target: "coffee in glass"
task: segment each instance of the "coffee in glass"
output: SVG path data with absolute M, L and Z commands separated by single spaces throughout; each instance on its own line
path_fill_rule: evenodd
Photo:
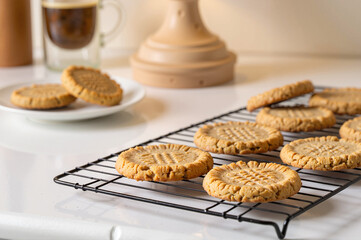
M 81 65 L 94 67 L 98 67 L 100 60 L 99 52 L 102 39 L 98 29 L 98 25 L 99 19 L 98 12 L 101 1 L 97 0 L 42 0 L 43 29 L 44 33 L 44 52 L 46 65 L 51 69 L 57 70 L 61 70 L 70 65 Z M 118 14 L 122 14 L 118 5 Z M 119 21 L 114 30 L 120 26 Z

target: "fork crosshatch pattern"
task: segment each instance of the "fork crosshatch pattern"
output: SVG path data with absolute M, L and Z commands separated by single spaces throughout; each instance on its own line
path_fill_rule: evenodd
M 302 186 L 299 192 L 293 196 L 283 200 L 265 203 L 239 203 L 222 200 L 209 196 L 202 188 L 203 176 L 194 179 L 175 182 L 138 182 L 124 177 L 117 172 L 114 167 L 117 157 L 123 150 L 122 150 L 60 174 L 53 179 L 56 183 L 82 190 L 150 203 L 149 207 L 153 204 L 200 213 L 206 215 L 210 215 L 238 221 L 271 226 L 275 229 L 277 236 L 282 240 L 286 235 L 287 229 L 291 220 L 338 193 L 361 179 L 361 168 L 331 172 L 315 171 L 291 167 L 301 176 Z M 140 146 L 171 143 L 182 144 L 194 147 L 193 137 L 198 128 L 204 125 L 218 122 L 239 121 L 254 121 L 259 110 L 250 113 L 244 107 L 239 109 L 223 114 L 175 131 L 140 144 Z M 259 154 L 237 155 L 212 154 L 215 166 L 236 162 L 240 160 L 245 161 L 272 162 L 283 164 L 279 157 L 281 147 L 273 151 Z M 337 137 L 340 126 L 346 121 L 355 116 L 337 116 L 336 124 L 331 128 L 324 129 L 320 131 L 292 133 L 288 132 L 282 132 L 284 139 L 284 145 L 294 140 L 303 138 L 332 135 Z M 305 95 L 278 104 L 282 106 L 306 104 L 310 95 Z M 321 90 L 320 86 L 316 90 Z

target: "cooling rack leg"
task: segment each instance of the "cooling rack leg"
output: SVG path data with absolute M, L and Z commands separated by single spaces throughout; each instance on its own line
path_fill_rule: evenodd
M 289 218 L 286 219 L 283 226 L 282 233 L 280 229 L 280 228 L 276 222 L 269 221 L 265 221 L 253 219 L 249 219 L 239 218 L 238 221 L 241 222 L 245 221 L 246 222 L 254 223 L 258 224 L 265 225 L 273 226 L 279 239 L 284 239 L 285 237 L 288 225 L 288 224 L 290 220 Z
M 276 230 L 277 234 L 279 238 L 279 239 L 283 239 L 286 235 L 287 229 L 288 229 L 288 225 L 291 219 L 289 218 L 288 218 L 284 221 L 283 225 L 282 232 L 278 232 L 279 231 L 278 224 L 277 226 L 278 230 L 277 232 L 277 228 Z
M 279 239 L 284 239 L 286 234 L 287 228 L 287 227 L 285 228 L 284 226 L 282 232 L 281 231 L 279 227 L 276 223 L 272 222 L 271 223 L 271 224 L 275 229 L 277 235 Z

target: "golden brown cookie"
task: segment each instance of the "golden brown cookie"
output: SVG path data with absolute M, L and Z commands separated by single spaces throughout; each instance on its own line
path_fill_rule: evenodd
M 337 122 L 333 112 L 325 108 L 319 107 L 307 107 L 299 106 L 297 107 L 282 107 L 272 108 L 266 107 L 261 110 L 257 115 L 256 122 L 271 127 L 275 128 L 282 131 L 294 132 L 305 131 L 314 131 L 333 126 Z
M 337 114 L 344 114 L 353 115 L 361 113 L 361 88 L 333 88 L 331 89 L 325 89 L 321 92 L 315 94 L 310 98 L 309 103 L 310 106 L 318 106 L 327 108 Z
M 184 145 L 170 144 L 164 145 L 152 145 L 144 147 L 135 147 L 121 153 L 117 159 L 115 167 L 118 172 L 128 178 L 134 179 L 138 181 L 176 181 L 198 177 L 208 172 L 213 166 L 213 159 L 210 154 L 201 150 Z
M 68 105 L 76 100 L 76 98 L 67 92 L 63 86 L 59 84 L 35 84 L 29 87 L 24 87 L 14 91 L 11 96 L 11 100 L 12 104 L 22 108 L 31 109 L 51 109 L 63 107 Z
M 341 127 L 339 131 L 341 137 L 345 139 L 352 140 L 356 141 L 361 142 L 361 117 L 356 117 L 356 118 L 346 121 Z
M 281 87 L 270 90 L 252 97 L 248 100 L 247 105 L 247 110 L 252 111 L 258 108 L 282 101 L 284 101 L 298 96 L 313 92 L 314 91 L 314 87 L 311 81 L 307 80 L 303 80 L 305 81 L 301 81 Z
M 274 163 L 260 163 L 253 161 L 247 163 L 240 161 L 238 162 L 216 167 L 209 172 L 204 179 L 203 183 L 203 187 L 209 195 L 228 201 L 249 202 L 267 202 L 281 200 L 289 197 L 297 193 L 300 189 L 302 184 L 298 173 L 286 166 Z
M 255 123 L 247 122 L 229 122 L 225 123 L 217 123 L 210 125 L 205 125 L 197 131 L 194 137 L 194 142 L 196 146 L 206 151 L 217 153 L 230 154 L 237 154 L 260 153 L 270 151 L 278 148 L 283 142 L 283 136 L 278 130 Z
M 361 143 L 342 139 L 339 140 L 336 136 L 328 136 L 326 137 L 320 137 L 301 139 L 292 142 L 283 147 L 281 151 L 280 156 L 283 162 L 292 166 L 302 168 L 315 170 L 332 171 L 355 168 L 361 165 Z
M 108 106 L 117 105 L 121 101 L 122 97 L 122 88 L 113 80 L 106 74 L 102 73 L 98 70 L 91 68 L 87 68 L 79 66 L 70 66 L 64 70 L 61 78 L 63 86 L 73 95 L 80 98 L 85 101 L 90 103 Z

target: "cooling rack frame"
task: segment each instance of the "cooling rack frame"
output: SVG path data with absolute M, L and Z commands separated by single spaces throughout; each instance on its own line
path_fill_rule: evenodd
M 238 221 L 271 226 L 275 229 L 278 238 L 283 239 L 286 235 L 289 224 L 291 220 L 328 199 L 361 179 L 361 168 L 331 172 L 314 171 L 297 168 L 293 168 L 301 175 L 302 186 L 299 193 L 285 200 L 268 203 L 238 203 L 221 200 L 208 196 L 201 187 L 201 183 L 204 176 L 195 179 L 178 182 L 138 182 L 127 179 L 116 172 L 114 166 L 116 158 L 124 150 L 117 152 L 62 173 L 54 178 L 53 182 L 78 189 L 140 201 L 158 205 L 210 215 Z M 254 121 L 257 112 L 251 114 L 244 107 L 219 115 L 177 130 L 142 143 L 136 146 L 143 146 L 152 144 L 175 143 L 193 146 L 192 139 L 196 129 L 205 124 L 221 121 Z M 253 160 L 260 161 L 270 161 L 283 164 L 279 158 L 279 149 L 268 153 L 233 156 L 229 156 L 218 154 L 212 154 L 216 166 L 240 160 L 247 161 Z M 352 116 L 337 116 L 336 126 L 320 131 L 311 132 L 291 133 L 281 132 L 284 136 L 285 144 L 296 139 L 317 136 L 333 135 L 338 136 L 338 130 L 342 123 L 348 120 Z M 305 102 L 307 96 L 303 96 L 281 103 L 278 105 L 295 105 Z M 186 204 L 175 201 L 176 198 L 186 199 Z M 123 191 L 124 188 L 133 189 L 136 194 Z M 144 193 L 151 192 L 153 197 L 144 197 Z M 205 207 L 197 207 L 199 202 L 203 203 Z M 260 215 L 271 215 L 264 219 Z M 239 214 L 231 213 L 237 209 Z M 153 196 L 162 195 L 161 199 Z M 105 188 L 111 186 L 112 190 Z M 224 210 L 215 210 L 219 208 Z M 281 221 L 281 224 L 276 223 Z

